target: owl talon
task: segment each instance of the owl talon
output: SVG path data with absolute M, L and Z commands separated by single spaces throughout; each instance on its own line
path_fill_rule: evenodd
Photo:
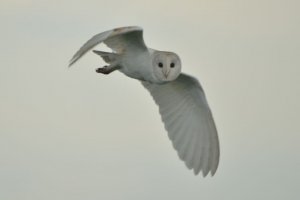
M 112 71 L 108 69 L 107 66 L 105 66 L 101 68 L 97 68 L 96 71 L 97 73 L 108 74 Z

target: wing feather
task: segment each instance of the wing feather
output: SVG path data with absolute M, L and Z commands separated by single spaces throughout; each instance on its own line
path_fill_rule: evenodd
M 142 28 L 136 26 L 132 26 L 130 27 L 124 27 L 118 28 L 100 33 L 94 36 L 85 43 L 75 54 L 72 58 L 69 63 L 69 67 L 72 65 L 91 49 L 97 45 L 103 42 L 105 44 L 114 51 L 114 52 L 119 54 L 128 51 L 135 51 L 146 50 L 147 48 L 144 42 L 143 37 L 143 32 Z
M 217 169 L 219 161 L 219 144 L 217 130 L 203 90 L 199 82 L 194 78 L 185 74 L 181 74 L 176 80 L 162 85 L 157 84 L 153 84 L 146 82 L 141 82 L 150 93 L 159 107 L 159 111 L 170 139 L 179 156 L 185 163 L 189 169 L 193 169 L 195 174 L 198 174 L 201 170 L 204 177 L 210 172 L 213 176 Z

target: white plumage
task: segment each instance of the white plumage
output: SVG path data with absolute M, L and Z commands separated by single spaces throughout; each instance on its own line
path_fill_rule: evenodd
M 181 73 L 181 62 L 179 56 L 172 52 L 159 51 L 152 49 L 146 47 L 143 38 L 142 29 L 139 27 L 124 27 L 107 31 L 96 35 L 86 42 L 73 57 L 70 62 L 70 66 L 83 56 L 87 52 L 100 43 L 104 43 L 114 51 L 112 52 L 93 51 L 100 56 L 110 65 L 95 70 L 99 73 L 108 74 L 117 69 L 129 77 L 140 80 L 145 88 L 149 91 L 157 105 L 170 139 L 179 156 L 185 163 L 189 169 L 193 169 L 196 175 L 201 171 L 205 177 L 210 171 L 213 176 L 217 169 L 219 161 L 219 144 L 217 132 L 215 124 L 203 90 L 199 82 L 193 77 Z

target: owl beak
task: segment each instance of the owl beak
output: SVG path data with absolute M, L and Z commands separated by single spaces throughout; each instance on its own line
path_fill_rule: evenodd
M 164 70 L 163 73 L 166 79 L 168 76 L 170 71 L 168 71 Z

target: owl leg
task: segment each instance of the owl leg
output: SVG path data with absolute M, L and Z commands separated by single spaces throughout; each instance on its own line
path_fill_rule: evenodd
M 107 74 L 105 75 L 109 74 L 114 71 L 121 68 L 120 67 L 120 66 L 116 64 L 113 64 L 99 68 L 96 69 L 96 72 L 98 73 Z

